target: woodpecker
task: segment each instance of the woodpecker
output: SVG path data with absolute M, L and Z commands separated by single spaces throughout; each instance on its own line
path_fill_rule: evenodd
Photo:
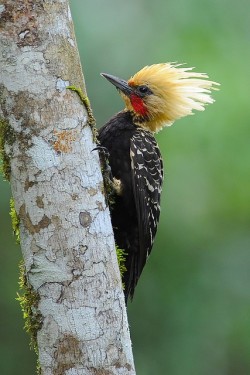
M 216 89 L 217 83 L 209 80 L 206 74 L 193 72 L 193 68 L 188 68 L 176 63 L 163 63 L 144 67 L 127 81 L 109 74 L 101 73 L 109 82 L 115 86 L 125 103 L 125 109 L 115 115 L 99 130 L 98 136 L 101 148 L 106 150 L 111 171 L 111 176 L 114 192 L 114 203 L 111 207 L 111 218 L 116 244 L 126 255 L 126 270 L 123 277 L 125 300 L 127 304 L 128 297 L 133 298 L 135 288 L 145 265 L 147 258 L 151 251 L 156 233 L 160 214 L 160 201 L 163 179 L 163 164 L 161 154 L 154 135 L 165 126 L 170 126 L 176 120 L 187 115 L 193 114 L 193 110 L 203 111 L 205 105 L 214 101 L 211 97 L 211 89 Z

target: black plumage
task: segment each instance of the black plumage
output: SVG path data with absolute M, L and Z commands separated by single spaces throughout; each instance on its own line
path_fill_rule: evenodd
M 109 120 L 99 131 L 99 137 L 100 145 L 108 150 L 109 156 L 109 163 L 113 178 L 121 181 L 120 189 L 115 192 L 114 203 L 111 208 L 111 219 L 116 243 L 126 254 L 126 271 L 123 278 L 125 286 L 125 295 L 126 303 L 129 295 L 132 299 L 135 288 L 145 264 L 147 257 L 151 251 L 158 224 L 160 212 L 160 197 L 162 188 L 163 172 L 162 158 L 156 141 L 152 132 L 146 130 L 142 127 L 135 124 L 133 116 L 130 111 L 122 111 Z

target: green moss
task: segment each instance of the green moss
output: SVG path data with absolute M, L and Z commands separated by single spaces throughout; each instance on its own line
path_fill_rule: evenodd
M 0 119 L 0 161 L 1 159 L 0 167 L 0 171 L 3 175 L 5 179 L 9 181 L 11 168 L 10 167 L 10 158 L 7 154 L 5 150 L 5 144 L 7 144 L 11 145 L 14 143 L 15 139 L 15 133 L 11 127 L 8 121 L 4 119 Z
M 25 331 L 29 334 L 31 339 L 30 346 L 38 355 L 37 334 L 38 331 L 41 327 L 42 321 L 42 317 L 38 310 L 39 296 L 38 294 L 32 287 L 29 283 L 27 278 L 25 266 L 23 261 L 21 261 L 19 267 L 20 268 L 19 285 L 20 292 L 18 295 L 17 300 L 19 301 L 23 315 L 24 320 L 25 322 L 24 327 Z
M 68 86 L 67 89 L 69 89 L 77 93 L 80 99 L 84 105 L 87 111 L 88 117 L 88 124 L 91 126 L 93 133 L 94 142 L 97 143 L 97 131 L 95 125 L 96 125 L 96 121 L 93 115 L 93 114 L 90 103 L 89 98 L 85 95 L 81 89 L 82 88 L 78 88 L 73 85 L 72 86 Z
M 37 361 L 37 366 L 36 367 L 37 375 L 42 375 L 41 365 L 40 364 L 38 359 Z
M 19 225 L 20 223 L 19 218 L 15 209 L 15 205 L 14 200 L 12 197 L 10 200 L 10 212 L 11 220 L 12 224 L 13 232 L 16 238 L 16 243 L 19 244 L 20 244 L 20 230 Z
M 126 261 L 126 254 L 123 249 L 120 249 L 116 244 L 116 252 L 118 263 L 119 268 L 120 272 L 121 278 L 123 278 L 124 274 L 126 271 L 127 270 L 125 265 Z M 123 284 L 122 282 L 123 290 L 125 287 L 124 282 Z

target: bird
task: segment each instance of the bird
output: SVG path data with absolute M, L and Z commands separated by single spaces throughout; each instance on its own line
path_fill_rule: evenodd
M 116 114 L 104 125 L 98 131 L 99 146 L 105 153 L 108 161 L 113 192 L 113 203 L 109 206 L 116 245 L 124 251 L 126 271 L 123 275 L 124 292 L 126 305 L 129 299 L 133 299 L 135 289 L 152 248 L 156 234 L 160 215 L 160 203 L 163 181 L 163 160 L 156 140 L 154 135 L 164 127 L 172 125 L 177 119 L 193 114 L 193 110 L 203 111 L 206 105 L 215 102 L 211 95 L 211 89 L 217 89 L 218 83 L 209 80 L 208 74 L 195 72 L 192 68 L 186 67 L 182 64 L 172 63 L 162 63 L 145 66 L 128 80 L 122 79 L 108 73 L 101 73 L 118 91 L 125 104 L 125 108 Z

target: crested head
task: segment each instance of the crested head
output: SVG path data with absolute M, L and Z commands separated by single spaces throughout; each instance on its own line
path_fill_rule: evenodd
M 144 67 L 127 81 L 119 80 L 123 84 L 119 86 L 106 76 L 119 90 L 121 95 L 125 102 L 127 110 L 131 111 L 134 115 L 136 121 L 142 126 L 154 132 L 161 130 L 165 126 L 170 126 L 176 120 L 182 117 L 193 114 L 193 110 L 203 111 L 206 105 L 214 102 L 211 96 L 211 90 L 216 88 L 218 83 L 208 80 L 208 74 L 192 72 L 193 68 L 182 67 L 182 65 L 173 63 L 163 63 Z M 117 79 L 116 77 L 108 76 Z

